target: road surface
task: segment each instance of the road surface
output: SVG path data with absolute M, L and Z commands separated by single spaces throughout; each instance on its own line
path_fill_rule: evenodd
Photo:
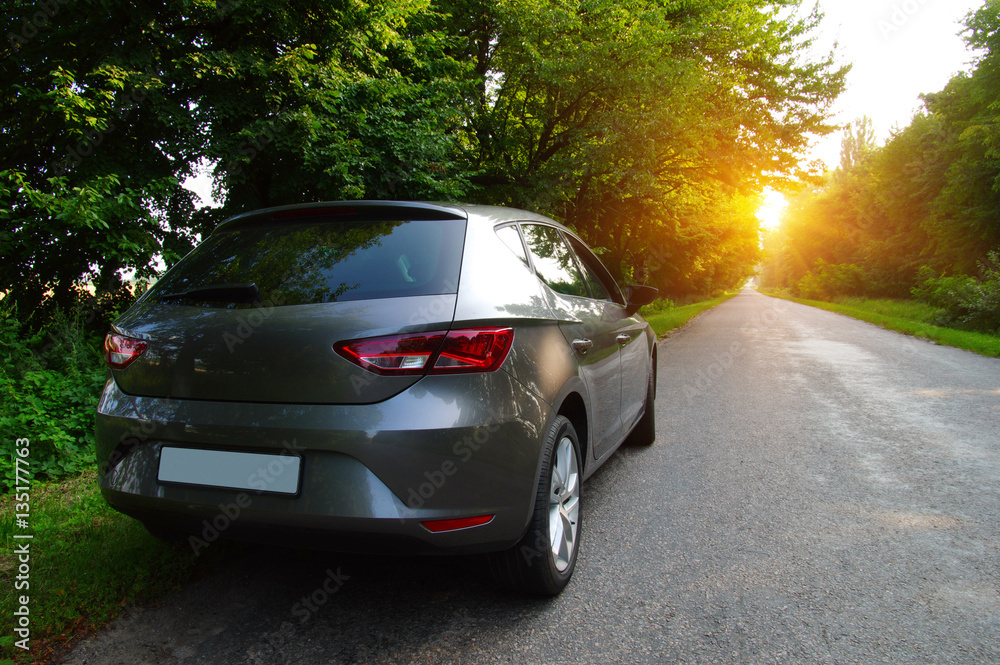
M 75 647 L 67 663 L 204 663 L 208 664 L 425 663 L 597 664 L 626 663 L 999 663 L 1000 646 L 1000 361 L 908 338 L 852 319 L 746 291 L 695 320 L 659 345 L 658 439 L 650 449 L 623 449 L 585 485 L 582 551 L 575 576 L 565 593 L 553 600 L 524 599 L 493 591 L 475 560 L 365 558 L 249 546 L 223 570 L 148 608 L 131 610 L 107 631 Z

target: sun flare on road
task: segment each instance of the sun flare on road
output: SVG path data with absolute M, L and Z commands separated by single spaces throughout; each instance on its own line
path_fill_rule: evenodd
M 772 230 L 780 226 L 781 221 L 781 217 L 787 205 L 787 201 L 781 193 L 767 187 L 764 191 L 762 204 L 757 210 L 756 215 L 761 223 L 761 227 L 766 230 Z

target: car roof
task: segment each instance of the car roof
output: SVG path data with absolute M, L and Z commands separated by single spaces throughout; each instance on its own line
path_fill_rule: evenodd
M 544 222 L 561 226 L 552 219 L 530 211 L 511 207 L 476 204 L 441 204 L 445 206 L 450 207 L 464 211 L 470 219 L 478 218 L 495 224 L 499 223 L 521 221 L 533 221 Z
M 264 224 L 268 225 L 294 222 L 316 217 L 362 216 L 366 219 L 398 219 L 401 210 L 406 210 L 408 219 L 465 219 L 472 223 L 488 223 L 493 225 L 506 222 L 525 221 L 543 222 L 565 228 L 550 218 L 525 210 L 501 206 L 439 202 L 389 201 L 379 200 L 342 200 L 305 203 L 260 209 L 236 215 L 225 220 L 216 227 L 216 231 L 226 231 Z

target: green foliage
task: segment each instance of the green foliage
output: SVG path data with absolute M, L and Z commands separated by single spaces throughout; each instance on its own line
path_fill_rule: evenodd
M 858 296 L 866 293 L 865 276 L 863 271 L 858 265 L 848 264 L 828 264 L 820 258 L 813 270 L 806 274 L 795 286 L 795 292 L 803 298 L 812 299 L 824 299 L 828 300 L 838 296 Z
M 797 14 L 798 2 L 695 2 L 677 3 L 597 1 L 576 5 L 540 0 L 517 0 L 456 19 L 457 32 L 468 37 L 463 51 L 490 85 L 479 86 L 469 133 L 483 200 L 530 207 L 565 221 L 594 245 L 608 249 L 605 257 L 614 271 L 649 281 L 671 296 L 732 287 L 750 275 L 760 259 L 755 193 L 765 184 L 793 175 L 808 132 L 827 133 L 824 110 L 842 88 L 845 71 L 835 70 L 830 59 L 807 63 L 806 38 L 818 17 Z
M 334 5 L 305 5 L 247 0 L 219 21 L 210 5 L 205 11 L 205 22 L 219 24 L 208 46 L 188 56 L 197 64 L 190 85 L 204 92 L 194 117 L 210 137 L 204 156 L 213 161 L 218 197 L 224 201 L 222 214 L 309 200 L 350 198 L 444 199 L 463 198 L 470 186 L 457 130 L 465 121 L 469 69 L 446 52 L 452 41 L 439 14 L 422 1 L 391 0 L 344 9 Z
M 0 352 L 5 360 L 0 372 L 0 427 L 5 433 L 0 461 L 0 492 L 6 492 L 14 483 L 13 449 L 16 438 L 27 438 L 30 442 L 29 468 L 32 478 L 60 478 L 92 467 L 94 463 L 94 411 L 107 374 L 100 356 L 101 338 L 87 331 L 88 314 L 78 310 L 65 314 L 57 312 L 39 331 L 32 332 L 17 319 L 16 307 L 5 298 L 0 303 Z
M 32 26 L 42 5 L 26 0 L 11 0 L 5 8 L 9 23 L 25 30 L 8 34 L 0 60 L 5 152 L 0 156 L 1 290 L 26 313 L 71 305 L 80 284 L 91 283 L 99 294 L 117 290 L 125 273 L 151 277 L 160 261 L 169 266 L 221 218 L 249 209 L 302 201 L 343 198 L 468 199 L 533 208 L 565 221 L 593 244 L 608 249 L 605 258 L 620 275 L 642 278 L 675 295 L 728 288 L 749 276 L 760 257 L 754 212 L 762 186 L 805 174 L 796 166 L 812 135 L 828 133 L 827 110 L 844 85 L 845 70 L 810 53 L 810 35 L 820 19 L 796 0 L 658 2 L 507 0 L 500 3 L 445 0 L 384 0 L 372 3 L 295 3 L 275 1 L 129 3 L 118 0 L 70 0 L 52 5 L 42 28 Z M 220 209 L 196 210 L 191 194 L 179 185 L 198 168 L 211 168 Z
M 756 210 L 760 187 L 802 174 L 796 165 L 812 134 L 828 133 L 827 108 L 843 88 L 846 71 L 810 53 L 809 40 L 821 17 L 802 9 L 800 0 L 609 1 L 509 0 L 502 2 L 439 0 L 382 0 L 372 3 L 294 3 L 277 0 L 135 3 L 118 0 L 69 0 L 42 6 L 29 0 L 9 0 L 4 9 L 12 30 L 0 46 L 3 152 L 0 156 L 0 290 L 3 297 L 3 380 L 3 425 L 38 442 L 37 473 L 51 477 L 77 470 L 90 447 L 90 415 L 102 372 L 93 357 L 98 341 L 68 314 L 80 300 L 127 302 L 124 277 L 153 278 L 161 262 L 170 266 L 224 216 L 263 206 L 335 198 L 466 199 L 521 205 L 551 214 L 577 229 L 621 276 L 651 282 L 671 297 L 728 289 L 748 277 L 760 259 Z M 199 210 L 181 182 L 207 163 L 223 207 Z M 107 320 L 104 304 L 93 318 Z
M 991 252 L 986 263 L 981 265 L 982 280 L 967 275 L 935 276 L 931 269 L 926 267 L 920 272 L 924 282 L 913 289 L 913 295 L 920 301 L 941 309 L 942 313 L 936 322 L 942 325 L 993 334 L 1000 333 L 1000 252 Z
M 640 308 L 640 312 L 643 316 L 647 317 L 651 315 L 658 314 L 667 311 L 676 307 L 676 303 L 670 299 L 664 298 L 659 298 L 651 303 Z
M 851 311 L 863 311 L 873 316 L 882 316 L 888 318 L 904 319 L 918 323 L 935 323 L 940 310 L 932 306 L 912 300 L 857 297 L 839 297 L 835 299 L 835 304 Z
M 818 186 L 802 192 L 789 207 L 782 231 L 766 239 L 768 262 L 763 275 L 767 287 L 794 287 L 816 298 L 848 292 L 828 283 L 821 264 L 853 264 L 862 270 L 865 295 L 907 297 L 915 287 L 924 293 L 953 291 L 956 295 L 948 300 L 949 322 L 990 330 L 991 295 L 973 283 L 952 276 L 937 286 L 925 284 L 930 276 L 919 271 L 927 265 L 933 275 L 972 275 L 991 252 L 1000 249 L 1000 0 L 990 0 L 967 19 L 967 43 L 979 53 L 973 72 L 956 75 L 941 92 L 924 96 L 924 111 L 916 116 L 908 127 L 898 131 L 884 147 L 872 146 L 863 120 L 846 134 L 840 167 Z
M 71 0 L 44 7 L 35 2 L 13 0 L 5 5 L 5 18 L 25 34 L 9 33 L 0 46 L 0 88 L 4 150 L 0 160 L 0 293 L 17 302 L 23 315 L 72 305 L 78 287 L 90 282 L 100 294 L 117 290 L 126 271 L 149 278 L 160 260 L 170 266 L 223 217 L 252 208 L 302 201 L 356 197 L 438 199 L 463 198 L 468 186 L 458 129 L 465 121 L 469 68 L 446 53 L 452 39 L 425 1 L 399 0 L 349 5 L 251 0 L 193 3 L 177 0 L 152 5 L 110 0 Z M 217 192 L 222 209 L 195 211 L 192 194 L 179 185 L 202 163 L 213 164 Z M 49 12 L 43 28 L 31 23 Z
M 191 243 L 192 195 L 178 184 L 191 170 L 185 157 L 200 140 L 187 121 L 189 98 L 171 86 L 151 65 L 150 52 L 167 43 L 148 6 L 80 0 L 46 5 L 20 0 L 5 3 L 4 16 L 15 31 L 4 35 L 0 60 L 0 93 L 4 110 L 1 123 L 5 147 L 0 159 L 0 293 L 17 302 L 25 318 L 41 307 L 46 317 L 56 305 L 66 310 L 74 303 L 78 286 L 89 281 L 101 292 L 117 290 L 121 282 L 121 270 L 134 269 L 142 276 L 152 274 L 158 253 L 169 263 Z

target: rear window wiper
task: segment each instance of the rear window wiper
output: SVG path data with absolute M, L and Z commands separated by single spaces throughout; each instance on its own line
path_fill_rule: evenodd
M 186 291 L 159 295 L 160 300 L 169 300 L 190 299 L 208 301 L 219 301 L 241 303 L 259 302 L 262 300 L 260 290 L 254 282 L 235 284 L 222 284 L 197 287 Z

